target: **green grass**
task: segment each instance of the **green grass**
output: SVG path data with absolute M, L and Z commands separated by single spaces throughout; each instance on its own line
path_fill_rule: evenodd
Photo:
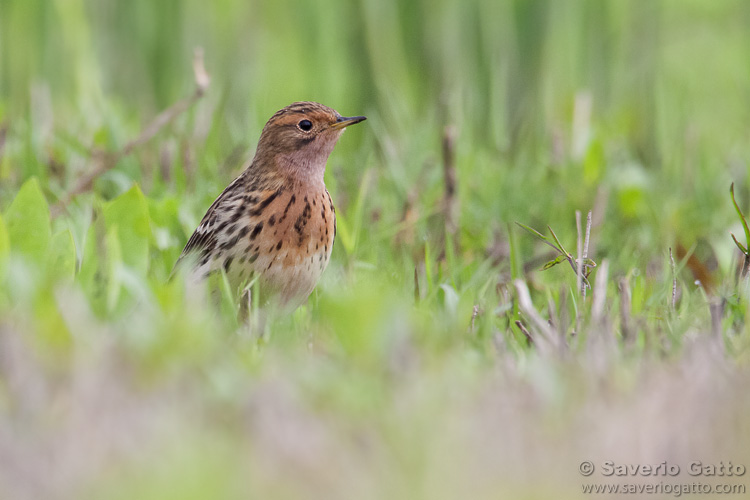
M 582 482 L 692 482 L 685 471 L 677 478 L 582 478 L 577 469 L 582 461 L 650 464 L 730 461 L 750 466 L 748 283 L 738 275 L 743 259 L 729 233 L 748 246 L 728 186 L 745 214 L 750 208 L 748 113 L 750 109 L 748 3 L 740 1 L 456 0 L 317 2 L 45 0 L 0 0 L 0 465 L 0 498 L 580 498 Z M 168 281 L 175 260 L 208 206 L 252 154 L 261 128 L 272 112 L 296 100 L 317 100 L 347 115 L 367 115 L 368 121 L 346 132 L 329 161 L 325 180 L 337 207 L 339 230 L 331 263 L 308 303 L 290 316 L 269 323 L 263 332 L 238 320 L 236 296 L 186 288 L 181 278 Z M 205 96 L 99 178 L 59 213 L 51 210 L 104 155 L 121 151 L 159 112 L 193 93 L 192 55 L 201 46 L 212 82 Z M 597 263 L 585 300 L 577 291 L 576 275 L 567 263 L 540 271 L 557 253 L 513 222 L 555 233 L 568 252 L 577 255 L 575 212 L 594 210 L 589 257 Z M 456 236 L 445 238 L 443 145 L 446 127 L 455 128 Z M 673 309 L 670 248 L 674 250 L 677 293 Z M 737 483 L 736 478 L 702 478 L 707 484 Z M 531 309 L 522 302 L 524 287 L 530 289 Z M 531 346 L 517 322 L 534 338 Z

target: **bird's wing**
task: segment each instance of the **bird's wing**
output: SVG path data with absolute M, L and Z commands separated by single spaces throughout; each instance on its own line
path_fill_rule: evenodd
M 213 270 L 212 261 L 221 254 L 238 244 L 239 240 L 255 228 L 261 229 L 255 224 L 266 215 L 265 210 L 281 194 L 281 189 L 268 189 L 269 186 L 247 185 L 241 176 L 231 183 L 211 205 L 198 226 L 189 239 L 176 264 L 175 269 L 185 257 L 192 254 L 197 256 L 196 266 L 204 271 Z
M 217 224 L 222 217 L 222 213 L 229 209 L 229 205 L 236 192 L 244 175 L 240 175 L 222 191 L 222 192 L 214 201 L 209 208 L 196 229 L 188 240 L 175 265 L 175 270 L 179 266 L 181 261 L 187 256 L 197 252 L 199 256 L 208 255 L 215 250 L 218 240 Z

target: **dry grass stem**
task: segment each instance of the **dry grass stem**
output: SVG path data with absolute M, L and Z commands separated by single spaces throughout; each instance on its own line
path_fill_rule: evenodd
M 672 254 L 672 247 L 669 247 L 669 264 L 672 270 L 672 311 L 674 311 L 677 305 L 677 273 L 675 269 L 674 261 L 674 257 Z
M 480 310 L 478 305 L 474 305 L 472 309 L 472 314 L 470 322 L 470 333 L 473 334 L 475 333 L 475 321 L 478 315 Z
M 592 309 L 592 322 L 595 327 L 602 326 L 602 322 L 604 318 L 604 309 L 606 302 L 606 297 L 608 273 L 608 260 L 604 259 L 601 263 L 600 267 L 596 274 L 595 285 L 593 292 Z
M 514 282 L 517 293 L 519 307 L 522 313 L 530 319 L 534 327 L 541 335 L 547 343 L 556 348 L 559 347 L 557 339 L 552 329 L 536 310 L 533 305 L 527 285 L 523 280 L 517 279 Z
M 583 250 L 583 259 L 585 260 L 588 258 L 589 254 L 590 235 L 591 231 L 593 217 L 592 216 L 592 211 L 589 211 L 587 215 L 587 221 L 586 226 L 584 243 Z
M 585 285 L 583 281 L 583 243 L 581 221 L 581 211 L 576 210 L 575 214 L 577 234 L 577 261 L 576 263 L 577 287 L 585 301 Z
M 592 223 L 592 211 L 589 211 L 587 215 L 587 219 L 583 249 L 582 262 L 581 266 L 586 266 L 584 271 L 588 276 L 589 272 L 587 261 L 588 262 L 590 235 Z M 586 289 L 586 283 L 584 282 L 581 286 L 582 295 L 585 303 L 587 290 Z
M 448 245 L 453 245 L 453 249 L 457 248 L 457 243 L 456 238 L 458 227 L 458 201 L 456 196 L 457 184 L 455 157 L 455 145 L 457 132 L 455 127 L 450 125 L 445 127 L 442 140 L 442 151 L 444 182 L 443 215 L 444 218 L 445 244 L 446 253 Z
M 592 211 L 588 211 L 584 239 L 582 249 L 581 246 L 581 216 L 580 211 L 576 211 L 576 222 L 578 238 L 578 271 L 579 276 L 578 283 L 578 288 L 585 302 L 587 292 L 587 288 L 589 284 L 587 280 L 588 270 L 588 259 L 590 239 L 590 235 L 592 223 Z

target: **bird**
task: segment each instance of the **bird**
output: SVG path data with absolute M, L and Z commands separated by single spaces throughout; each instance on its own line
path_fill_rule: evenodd
M 224 272 L 233 291 L 257 282 L 264 304 L 275 300 L 282 308 L 294 309 L 307 300 L 329 262 L 336 234 L 336 218 L 334 204 L 324 182 L 325 167 L 330 154 L 346 127 L 365 121 L 365 116 L 344 117 L 333 109 L 319 103 L 305 101 L 292 103 L 273 114 L 262 130 L 254 157 L 241 172 L 214 201 L 189 239 L 175 265 L 175 270 L 186 261 L 190 261 L 188 280 L 198 283 L 212 274 Z

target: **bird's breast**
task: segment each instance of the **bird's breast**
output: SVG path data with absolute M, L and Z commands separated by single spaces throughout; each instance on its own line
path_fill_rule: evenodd
M 254 244 L 249 245 L 248 253 L 255 257 L 253 264 L 254 275 L 258 276 L 265 287 L 280 295 L 284 302 L 303 301 L 312 291 L 329 262 L 335 235 L 335 212 L 331 198 L 325 187 L 320 190 L 294 190 L 282 191 L 263 211 L 253 223 L 254 227 L 262 226 Z

